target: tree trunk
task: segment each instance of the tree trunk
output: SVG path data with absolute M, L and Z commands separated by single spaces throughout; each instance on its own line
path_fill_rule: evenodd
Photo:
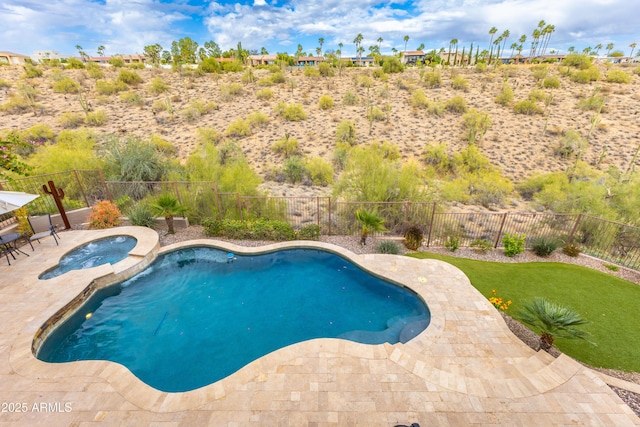
M 361 235 L 360 245 L 366 245 L 367 234 L 369 234 L 365 231 L 363 231 Z
M 552 346 L 554 341 L 554 337 L 551 335 L 546 333 L 542 333 L 540 339 L 540 348 L 546 351 L 548 351 Z
M 174 225 L 173 216 L 169 215 L 165 217 L 168 229 L 168 234 L 175 234 Z

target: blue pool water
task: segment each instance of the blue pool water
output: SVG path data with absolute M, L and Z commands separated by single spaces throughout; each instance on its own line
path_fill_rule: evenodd
M 108 263 L 114 264 L 127 257 L 129 252 L 136 246 L 137 242 L 135 238 L 128 236 L 115 236 L 102 239 L 96 240 L 80 246 L 62 257 L 58 265 L 42 274 L 39 278 L 44 280 L 56 277 L 72 270 L 79 270 L 89 268 Z
M 428 308 L 420 298 L 410 291 L 370 275 L 342 257 L 323 251 L 307 249 L 295 249 L 254 256 L 238 256 L 229 264 L 227 252 L 202 247 L 178 250 L 161 256 L 142 273 L 126 281 L 99 291 L 83 307 L 48 337 L 39 350 L 37 358 L 49 362 L 64 362 L 80 360 L 108 360 L 122 364 L 147 384 L 162 391 L 179 392 L 191 390 L 216 382 L 266 354 L 291 344 L 315 338 L 341 338 L 370 344 L 406 342 L 426 328 L 430 319 Z

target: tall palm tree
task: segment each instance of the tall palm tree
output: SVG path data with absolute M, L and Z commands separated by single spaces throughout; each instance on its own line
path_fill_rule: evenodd
M 503 41 L 503 45 L 501 51 L 504 52 L 507 39 L 510 37 L 510 32 L 507 28 L 502 34 L 501 37 Z
M 361 209 L 356 210 L 355 215 L 356 220 L 361 224 L 361 237 L 360 244 L 365 245 L 368 234 L 372 232 L 381 232 L 388 231 L 384 226 L 384 220 L 372 212 L 370 212 L 363 208 L 359 208 Z
M 540 297 L 536 297 L 533 301 L 523 303 L 522 309 L 515 316 L 523 322 L 540 331 L 540 348 L 546 350 L 550 349 L 553 344 L 555 338 L 580 339 L 587 340 L 589 333 L 575 327 L 590 323 L 576 312 L 566 307 L 552 303 Z
M 530 57 L 531 59 L 535 56 L 537 48 L 541 34 L 541 31 L 536 28 L 533 32 L 532 34 L 533 40 L 531 44 Z
M 187 209 L 179 203 L 178 199 L 171 194 L 166 193 L 159 196 L 150 206 L 156 215 L 163 216 L 166 221 L 168 229 L 167 234 L 175 234 L 173 217 L 179 215 L 183 215 Z
M 511 44 L 510 47 L 512 49 L 511 58 L 513 58 L 515 51 L 518 47 L 518 43 L 515 42 Z
M 597 44 L 594 48 L 594 52 L 595 56 L 598 56 L 599 54 L 599 52 L 602 48 L 603 47 L 601 43 Z
M 321 56 L 323 44 L 324 44 L 324 39 L 325 38 L 321 37 L 318 39 L 319 47 L 319 51 L 318 56 Z
M 489 31 L 490 36 L 491 35 L 489 47 L 490 47 L 489 58 L 489 62 L 491 62 L 491 59 L 493 51 L 493 40 L 494 36 L 497 32 L 498 31 L 496 27 L 492 27 Z
M 409 40 L 409 36 L 407 35 L 405 35 L 403 39 L 405 43 L 405 47 L 404 51 L 406 52 L 406 47 Z
M 381 43 L 383 42 L 383 38 L 382 37 L 378 37 L 377 41 L 378 43 L 378 51 L 380 51 L 381 47 Z
M 637 45 L 637 44 L 638 43 L 634 42 L 629 45 L 629 47 L 633 48 L 631 50 L 630 57 L 634 56 L 633 55 L 633 52 L 635 49 Z
M 606 47 L 607 51 L 607 56 L 609 56 L 614 47 L 614 43 L 608 43 Z
M 360 45 L 363 39 L 363 36 L 360 32 L 354 39 L 353 41 L 356 47 L 356 51 L 358 58 L 359 60 L 359 58 L 358 54 Z

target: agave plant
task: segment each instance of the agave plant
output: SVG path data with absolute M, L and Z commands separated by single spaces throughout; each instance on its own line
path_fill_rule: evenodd
M 575 312 L 568 308 L 548 301 L 543 298 L 537 297 L 532 301 L 524 302 L 521 310 L 517 313 L 516 317 L 521 321 L 541 331 L 540 342 L 540 349 L 549 350 L 553 344 L 555 338 L 581 339 L 586 340 L 590 333 L 576 328 L 578 326 L 584 325 L 590 323 Z
M 384 226 L 384 220 L 378 216 L 374 213 L 370 212 L 363 208 L 360 208 L 355 213 L 355 217 L 357 221 L 361 223 L 361 237 L 360 244 L 365 246 L 367 237 L 370 232 L 381 232 L 388 231 Z
M 177 198 L 170 194 L 162 194 L 154 202 L 149 205 L 156 214 L 164 217 L 166 221 L 168 229 L 168 234 L 175 234 L 173 217 L 177 215 L 181 215 L 186 212 L 186 208 L 180 204 Z

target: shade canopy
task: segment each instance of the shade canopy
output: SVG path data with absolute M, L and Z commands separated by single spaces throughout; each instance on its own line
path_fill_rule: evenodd
M 0 191 L 0 214 L 8 213 L 21 207 L 41 196 L 36 194 L 24 193 L 25 192 L 4 191 Z

